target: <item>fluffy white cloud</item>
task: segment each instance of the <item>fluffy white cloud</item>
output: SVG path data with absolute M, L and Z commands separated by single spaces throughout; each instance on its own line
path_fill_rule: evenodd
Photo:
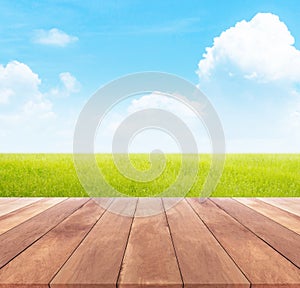
M 43 99 L 38 101 L 34 100 L 30 100 L 26 102 L 23 106 L 21 111 L 25 114 L 23 115 L 29 116 L 33 115 L 34 116 L 39 116 L 40 119 L 44 119 L 54 117 L 56 116 L 54 112 L 52 110 L 53 105 L 52 102 L 46 99 Z
M 68 72 L 63 72 L 65 73 L 60 73 L 59 77 L 63 84 L 65 88 L 68 93 L 76 93 L 80 91 L 80 84 L 74 76 L 73 76 Z
M 34 41 L 37 43 L 45 45 L 50 45 L 64 47 L 73 42 L 76 42 L 78 39 L 78 37 L 70 35 L 56 28 L 53 28 L 49 30 L 38 30 L 35 32 L 35 36 Z
M 3 88 L 0 91 L 0 104 L 5 104 L 9 102 L 9 99 L 14 93 L 11 89 Z
M 30 69 L 26 64 L 15 61 L 11 61 L 6 66 L 0 65 L 0 136 L 6 137 L 0 140 L 0 152 L 31 152 L 54 151 L 52 150 L 62 151 L 62 145 L 61 141 L 66 141 L 59 135 L 60 129 L 71 129 L 72 125 L 68 121 L 74 121 L 76 115 L 70 119 L 66 119 L 67 117 L 55 113 L 54 108 L 55 99 L 50 97 L 51 93 L 41 91 L 41 84 L 42 82 L 39 76 Z M 77 92 L 80 84 L 68 71 L 59 75 L 62 87 L 58 91 L 58 97 L 60 92 L 64 95 Z M 71 147 L 72 138 L 67 145 L 63 144 L 63 147 Z
M 145 109 L 155 108 L 165 110 L 173 113 L 177 115 L 183 119 L 192 118 L 196 119 L 196 114 L 184 103 L 180 101 L 158 92 L 153 92 L 153 93 L 145 95 L 137 99 L 132 100 L 131 104 L 128 108 L 128 113 L 133 113 L 140 110 Z M 189 101 L 185 99 L 185 101 Z
M 123 112 L 121 114 L 117 104 L 117 106 L 104 118 L 102 125 L 105 135 L 108 135 L 115 132 L 121 123 L 130 115 L 138 111 L 146 109 L 161 109 L 165 111 L 168 111 L 185 119 L 189 118 L 196 118 L 195 114 L 186 106 L 182 103 L 176 100 L 158 92 L 152 92 L 154 93 L 144 95 L 138 98 L 136 98 L 127 103 L 127 111 L 122 109 Z
M 13 61 L 4 66 L 0 64 L 0 103 L 8 103 L 13 96 L 18 95 L 20 98 L 20 94 L 24 98 L 29 95 L 31 96 L 38 97 L 40 94 L 39 90 L 39 86 L 41 82 L 38 75 L 35 73 L 26 65 L 17 61 Z
M 64 72 L 59 74 L 60 82 L 61 82 L 59 86 L 51 89 L 47 95 L 51 97 L 61 98 L 62 97 L 67 97 L 71 95 L 69 94 L 77 93 L 79 92 L 81 88 L 81 84 L 80 83 L 71 73 L 67 72 Z
M 114 106 L 104 118 L 98 128 L 96 140 L 96 151 L 100 151 L 111 152 L 111 144 L 113 140 L 113 137 L 121 123 L 134 113 L 142 110 L 153 109 L 160 109 L 171 113 L 177 116 L 183 121 L 194 136 L 196 142 L 201 150 L 202 151 L 210 151 L 210 143 L 207 132 L 201 121 L 190 107 L 181 101 L 166 95 L 159 92 L 154 92 L 127 100 Z M 152 151 L 154 147 L 163 151 L 178 152 L 177 142 L 167 134 L 156 128 L 144 127 L 150 130 L 145 130 L 134 136 L 130 145 L 130 151 L 141 152 L 147 152 Z
M 206 48 L 206 52 L 203 56 L 198 65 L 199 68 L 197 72 L 200 78 L 209 77 L 218 66 L 230 65 L 240 70 L 245 78 L 250 79 L 256 79 L 264 82 L 280 80 L 286 80 L 294 82 L 300 82 L 300 51 L 296 49 L 294 45 L 295 41 L 293 37 L 284 22 L 280 21 L 279 16 L 269 13 L 258 13 L 249 21 L 244 20 L 239 22 L 234 26 L 221 33 L 219 37 L 214 38 L 213 46 Z
M 12 113 L 18 113 L 19 117 L 23 112 L 27 115 L 34 113 L 35 114 L 39 113 L 43 117 L 45 112 L 48 116 L 52 111 L 52 103 L 44 97 L 43 93 L 41 93 L 39 87 L 41 83 L 39 76 L 30 69 L 30 67 L 23 63 L 16 61 L 11 61 L 6 66 L 0 65 L 0 103 L 10 106 L 11 110 L 15 111 Z M 12 115 L 5 115 L 11 117 L 11 116 Z

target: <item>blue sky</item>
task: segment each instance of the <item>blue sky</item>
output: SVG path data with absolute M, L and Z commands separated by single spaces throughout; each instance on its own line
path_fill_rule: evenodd
M 0 152 L 72 152 L 72 141 L 74 126 L 79 113 L 93 92 L 106 83 L 126 74 L 144 71 L 161 71 L 178 75 L 198 85 L 214 105 L 223 123 L 228 152 L 300 152 L 300 67 L 300 5 L 298 1 L 125 1 L 1 1 L 0 20 Z M 108 118 L 104 128 L 115 126 L 132 108 L 129 104 L 118 107 Z M 149 139 L 164 139 L 154 131 L 138 139 L 132 151 L 150 150 Z M 100 151 L 109 151 L 109 140 L 114 130 L 100 132 L 97 139 Z M 175 149 L 166 135 L 161 148 L 168 151 Z M 194 122 L 191 129 L 197 129 Z

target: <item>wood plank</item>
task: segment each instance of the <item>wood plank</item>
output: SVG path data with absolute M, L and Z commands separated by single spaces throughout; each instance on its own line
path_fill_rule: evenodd
M 35 216 L 49 208 L 61 202 L 67 198 L 45 198 L 24 207 L 4 215 L 0 217 L 0 234 L 6 232 L 16 226 Z
M 70 198 L 45 211 L 23 223 L 10 230 L 5 233 L 0 235 L 0 267 L 2 267 L 6 264 L 13 258 L 33 243 L 75 211 L 87 202 L 90 199 L 82 198 Z
M 216 198 L 211 200 L 215 203 L 240 223 L 245 226 L 255 234 L 261 238 L 271 246 L 275 249 L 282 254 L 292 262 L 299 268 L 300 266 L 300 235 L 277 223 L 263 215 L 262 215 L 250 208 L 232 199 L 228 198 Z
M 252 198 L 233 198 L 237 201 L 249 207 L 267 217 L 271 219 L 293 231 L 299 234 L 300 234 L 300 217 L 294 214 L 290 213 L 275 206 L 273 206 L 262 201 L 258 199 Z
M 116 285 L 130 230 L 137 201 L 137 199 L 129 198 L 119 198 L 114 201 L 110 207 L 112 211 L 118 210 L 120 212 L 131 214 L 131 217 L 122 216 L 118 214 L 113 213 L 108 210 L 100 219 L 74 253 L 54 278 L 50 285 L 52 287 L 78 287 L 82 288 L 94 286 L 95 287 L 116 287 Z
M 8 286 L 11 287 L 31 287 L 34 282 L 35 286 L 47 288 L 51 280 L 63 265 L 101 216 L 106 211 L 93 201 L 88 201 L 85 205 L 76 211 L 36 242 L 0 270 L 0 287 Z
M 290 198 L 292 199 L 286 198 L 257 198 L 260 200 L 264 202 L 277 207 L 284 210 L 294 214 L 300 217 L 300 202 L 299 198 Z
M 300 287 L 300 272 L 298 268 L 250 231 L 220 208 L 210 200 L 200 203 L 195 199 L 189 199 L 189 201 L 197 213 L 228 253 L 250 281 L 252 287 Z
M 162 203 L 160 198 L 140 198 L 138 202 L 137 208 L 123 262 L 120 278 L 118 282 L 118 287 L 127 287 L 127 288 L 144 286 L 151 287 L 182 287 L 182 282 L 178 265 L 167 222 Z M 154 216 L 145 216 L 149 215 L 158 214 Z
M 0 206 L 0 216 L 6 215 L 7 214 L 11 212 L 26 206 L 38 201 L 42 199 L 43 198 L 17 198 L 19 199 L 14 199 L 11 201 L 6 202 L 8 203 L 2 203 L 4 204 Z
M 172 208 L 166 211 L 167 217 L 177 256 L 185 287 L 250 287 L 250 284 L 232 260 L 192 209 L 184 199 Z M 168 202 L 168 207 L 172 206 L 170 201 L 177 201 L 172 199 L 163 199 L 164 203 Z
M 17 200 L 21 198 L 15 197 L 0 197 L 0 208 L 1 210 L 1 206 L 6 204 L 10 202 L 16 201 Z

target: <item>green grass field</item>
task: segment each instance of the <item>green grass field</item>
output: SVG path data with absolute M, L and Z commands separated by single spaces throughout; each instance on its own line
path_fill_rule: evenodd
M 217 187 L 212 196 L 219 197 L 300 197 L 300 154 L 228 154 L 226 158 L 223 174 Z M 64 196 L 81 197 L 88 196 L 82 187 L 78 179 L 71 154 L 0 154 L 0 197 L 45 197 Z M 121 175 L 114 165 L 111 154 L 98 154 L 96 160 L 108 183 L 123 193 L 129 196 L 148 196 L 155 195 L 164 190 L 174 182 L 178 174 L 181 163 L 181 155 L 171 154 L 166 156 L 167 160 L 166 167 L 162 174 L 155 181 L 145 182 L 136 182 L 128 179 Z M 200 155 L 198 178 L 187 196 L 191 197 L 198 196 L 205 180 L 210 166 L 210 155 Z M 131 159 L 134 166 L 141 171 L 149 168 L 148 156 L 144 154 L 132 154 Z

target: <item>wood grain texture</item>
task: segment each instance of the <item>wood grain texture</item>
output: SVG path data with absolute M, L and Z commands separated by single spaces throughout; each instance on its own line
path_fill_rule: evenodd
M 7 203 L 15 201 L 21 198 L 15 197 L 0 197 L 0 210 L 2 205 L 6 205 Z
M 66 263 L 53 280 L 50 285 L 52 287 L 81 287 L 79 288 L 90 287 L 116 287 L 116 285 L 128 238 L 136 206 L 137 199 L 129 198 L 117 199 L 111 205 L 112 210 L 122 211 L 132 217 L 122 216 L 108 211 L 102 216 L 72 256 Z
M 178 265 L 167 222 L 162 203 L 160 198 L 140 198 L 138 202 L 137 208 L 124 258 L 120 275 L 119 283 L 119 287 L 146 287 L 150 288 L 161 287 L 182 287 L 182 282 Z M 146 217 L 149 213 L 151 215 L 156 214 L 158 215 Z
M 71 254 L 77 247 L 93 226 L 100 217 L 104 211 L 99 205 L 92 201 L 89 201 L 82 207 L 68 217 L 53 229 L 32 245 L 17 257 L 15 258 L 0 270 L 0 287 L 4 287 L 8 285 L 14 286 L 31 287 L 32 283 L 41 287 L 47 288 L 49 283 Z
M 300 266 L 300 235 L 277 223 L 263 215 L 262 215 L 250 208 L 232 199 L 226 198 L 216 198 L 211 200 L 215 203 L 240 223 L 245 226 L 255 234 L 261 238 L 271 246 L 275 249 L 282 254 L 292 262 L 299 268 Z
M 5 200 L 0 206 L 0 216 L 2 216 L 11 212 L 14 211 L 38 201 L 42 199 L 40 198 L 16 198 L 18 199 L 14 199 L 5 203 Z
M 300 217 L 296 215 L 276 207 L 257 199 L 249 198 L 233 198 L 237 201 L 247 206 L 278 223 L 299 234 L 300 234 Z
M 146 198 L 134 199 L 86 198 L 56 199 L 0 198 L 0 210 L 4 213 L 0 218 L 0 282 L 0 288 L 57 287 L 79 288 L 112 287 L 199 287 L 245 287 L 274 288 L 300 287 L 300 269 L 296 267 L 299 257 L 299 218 L 300 198 L 280 199 L 236 199 L 212 199 L 199 204 L 199 199 L 170 199 Z M 151 217 L 144 217 L 155 214 Z
M 289 212 L 296 215 L 300 217 L 300 201 L 297 201 L 297 198 L 257 198 L 260 200 L 264 202 L 279 208 Z
M 30 219 L 3 234 L 0 235 L 0 267 L 2 267 L 6 264 L 13 258 L 33 243 L 75 211 L 88 201 L 90 199 L 80 198 L 72 198 L 66 200 Z
M 183 200 L 172 208 L 167 210 L 166 212 L 179 264 L 183 279 L 184 287 L 250 287 L 249 283 L 239 269 L 216 240 L 185 200 Z M 168 206 L 172 206 L 169 201 L 175 201 L 171 199 L 164 199 L 164 202 L 169 202 Z
M 195 199 L 189 199 L 189 201 L 197 213 L 227 252 L 251 282 L 251 287 L 299 287 L 300 283 L 300 271 L 298 268 L 250 231 L 220 208 L 210 200 L 200 203 Z
M 14 211 L 4 215 L 0 217 L 0 234 L 1 234 L 24 222 L 33 217 L 53 206 L 61 202 L 67 198 L 45 198 L 26 206 Z

